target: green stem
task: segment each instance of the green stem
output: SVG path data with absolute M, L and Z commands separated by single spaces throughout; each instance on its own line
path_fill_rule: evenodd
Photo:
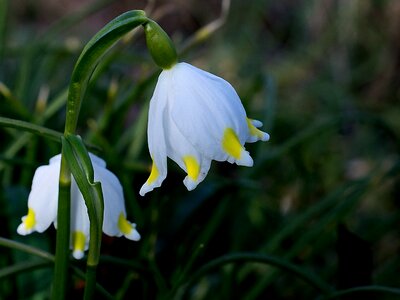
M 99 61 L 106 51 L 116 43 L 122 36 L 140 25 L 145 24 L 148 20 L 143 11 L 129 11 L 116 18 L 108 24 L 93 37 L 84 48 L 76 64 L 72 74 L 69 89 L 67 108 L 67 112 L 65 128 L 65 134 L 74 134 L 76 128 L 82 101 L 90 78 Z
M 93 37 L 84 48 L 73 70 L 68 92 L 67 110 L 64 134 L 66 138 L 75 133 L 82 101 L 88 85 L 90 78 L 102 56 L 125 34 L 140 25 L 145 24 L 148 20 L 143 11 L 130 11 L 121 15 L 110 22 Z M 62 154 L 60 173 L 59 196 L 57 224 L 58 224 L 56 251 L 56 258 L 53 291 L 53 299 L 64 299 L 66 291 L 69 250 L 70 212 L 70 200 L 71 176 L 70 171 L 66 162 L 64 152 Z M 98 261 L 93 262 L 88 260 L 87 274 L 89 282 L 87 282 L 89 291 L 85 292 L 85 299 L 90 299 L 93 293 L 92 285 L 95 284 L 95 272 Z M 91 256 L 98 257 L 98 254 L 91 253 Z M 99 248 L 98 246 L 96 252 L 100 252 Z M 97 237 L 91 236 L 93 240 Z
M 92 266 L 88 265 L 86 271 L 86 284 L 84 294 L 84 300 L 89 300 L 93 298 L 96 287 L 96 270 L 97 266 Z
M 52 295 L 52 300 L 58 299 L 60 300 L 65 299 L 67 288 L 66 290 L 67 284 L 69 260 L 70 225 L 70 217 L 71 201 L 70 199 L 71 175 L 64 155 L 62 155 L 61 161 L 59 185 L 59 193 L 57 217 L 57 222 L 56 249 L 55 262 L 54 277 Z
M 243 262 L 247 263 L 252 262 L 262 263 L 274 266 L 278 268 L 286 271 L 302 279 L 324 295 L 329 295 L 332 289 L 329 285 L 311 273 L 309 273 L 295 265 L 288 262 L 275 257 L 263 254 L 251 253 L 247 253 L 235 253 L 226 255 L 218 258 L 206 264 L 197 271 L 192 276 L 186 284 L 180 288 L 180 294 L 184 295 L 185 291 L 197 280 L 213 269 L 220 267 L 226 264 L 239 262 Z
M 73 139 L 77 126 L 81 105 L 90 79 L 98 63 L 107 50 L 111 47 L 125 34 L 140 25 L 144 25 L 149 49 L 154 59 L 154 48 L 166 54 L 166 48 L 172 49 L 172 57 L 171 61 L 175 62 L 176 54 L 172 44 L 166 34 L 157 24 L 146 17 L 144 11 L 129 11 L 117 17 L 101 29 L 88 43 L 83 50 L 73 70 L 68 92 L 67 109 L 64 134 L 65 139 Z M 57 235 L 55 276 L 53 290 L 53 299 L 64 299 L 66 290 L 69 247 L 70 205 L 71 174 L 65 156 L 68 152 L 63 145 L 60 173 L 58 215 L 57 221 L 58 227 Z M 101 186 L 94 183 L 92 187 L 85 186 L 86 180 L 81 180 L 82 187 L 86 187 L 87 197 L 84 196 L 88 210 L 93 212 L 89 216 L 91 223 L 89 253 L 87 263 L 87 292 L 85 289 L 85 299 L 92 299 L 95 283 L 95 275 L 100 249 L 102 220 L 103 214 L 102 210 L 91 209 L 93 204 L 90 199 L 102 199 Z M 76 175 L 81 173 L 78 167 L 74 168 L 70 165 L 76 179 Z M 92 224 L 98 213 L 101 217 L 96 227 Z M 83 192 L 78 180 L 79 189 Z M 157 48 L 162 43 L 164 47 Z M 97 227 L 101 228 L 99 232 Z

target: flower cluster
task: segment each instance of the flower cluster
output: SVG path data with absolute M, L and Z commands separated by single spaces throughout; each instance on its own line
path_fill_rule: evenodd
M 31 191 L 28 200 L 28 214 L 22 218 L 22 223 L 17 227 L 17 232 L 22 235 L 26 235 L 36 231 L 41 233 L 47 229 L 52 223 L 56 226 L 61 156 L 60 154 L 50 159 L 49 165 L 42 166 L 37 169 L 34 175 Z M 106 163 L 101 159 L 93 154 L 89 153 L 94 170 L 94 179 L 101 182 L 104 198 L 104 215 L 103 232 L 110 236 L 124 236 L 131 240 L 138 241 L 140 236 L 136 229 L 136 225 L 127 220 L 122 186 L 117 178 L 113 173 L 106 169 Z M 73 177 L 72 176 L 71 191 L 71 247 L 73 251 L 73 256 L 77 259 L 82 258 L 85 250 L 87 250 L 89 242 L 89 219 L 87 209 L 82 195 Z
M 240 99 L 233 87 L 223 79 L 185 63 L 178 63 L 161 72 L 150 104 L 148 124 L 148 148 L 153 161 L 150 176 L 140 190 L 142 196 L 160 186 L 167 175 L 167 156 L 176 162 L 187 174 L 183 182 L 188 190 L 193 190 L 207 176 L 212 160 L 224 161 L 250 167 L 254 164 L 249 152 L 245 150 L 244 144 L 259 141 L 266 141 L 270 138 L 268 134 L 258 129 L 262 126 L 262 122 L 248 118 Z M 17 230 L 22 236 L 35 231 L 44 232 L 52 222 L 56 226 L 61 154 L 50 159 L 49 165 L 39 167 L 35 173 L 28 201 L 28 213 L 23 219 Z M 134 225 L 127 221 L 122 187 L 116 176 L 106 169 L 105 161 L 90 153 L 94 171 L 94 179 L 101 182 L 104 196 L 104 215 L 103 232 L 110 236 L 124 236 L 129 239 L 137 241 L 141 238 Z M 82 195 L 72 176 L 71 195 L 71 246 L 74 258 L 82 258 L 89 242 L 89 220 L 86 206 Z
M 140 25 L 143 25 L 148 50 L 155 63 L 163 69 L 159 77 L 150 105 L 148 116 L 148 145 L 152 163 L 150 175 L 139 191 L 142 196 L 160 186 L 167 175 L 167 158 L 173 159 L 187 174 L 183 181 L 189 191 L 195 189 L 205 178 L 210 168 L 211 161 L 227 161 L 238 165 L 252 167 L 253 159 L 244 147 L 245 143 L 269 140 L 269 135 L 259 129 L 263 125 L 260 121 L 248 118 L 239 96 L 231 85 L 223 79 L 186 63 L 178 63 L 178 56 L 175 48 L 169 37 L 157 23 L 146 17 L 144 11 L 130 11 L 121 15 L 108 24 L 93 37 L 83 50 L 72 74 L 67 109 L 65 132 L 71 134 L 75 133 L 78 116 L 86 85 L 100 58 L 113 43 L 125 33 Z M 35 231 L 43 232 L 53 223 L 57 228 L 57 218 L 61 154 L 50 159 L 49 164 L 38 168 L 35 172 L 28 200 L 28 212 L 17 229 L 18 234 L 26 235 Z M 94 180 L 101 183 L 104 201 L 103 232 L 110 236 L 124 236 L 129 239 L 137 241 L 140 237 L 135 225 L 127 220 L 122 186 L 116 176 L 106 169 L 106 162 L 89 152 L 94 172 Z M 86 204 L 75 180 L 72 175 L 71 180 L 71 201 L 70 244 L 75 258 L 80 259 L 89 246 L 90 234 L 90 223 Z

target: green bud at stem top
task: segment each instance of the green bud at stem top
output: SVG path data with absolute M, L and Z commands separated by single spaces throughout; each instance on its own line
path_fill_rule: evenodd
M 164 30 L 155 22 L 150 20 L 143 25 L 146 37 L 147 46 L 150 52 L 153 59 L 158 66 L 164 69 L 169 69 L 174 66 L 177 62 L 177 53 L 175 48 L 171 40 Z

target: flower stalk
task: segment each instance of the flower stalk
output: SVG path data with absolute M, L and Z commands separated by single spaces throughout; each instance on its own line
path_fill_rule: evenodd
M 67 110 L 64 134 L 66 138 L 71 135 L 75 135 L 81 105 L 90 77 L 102 56 L 125 34 L 140 25 L 145 24 L 149 20 L 143 11 L 129 11 L 119 16 L 110 22 L 93 37 L 84 48 L 75 66 L 72 74 L 68 93 Z M 65 149 L 63 149 L 61 161 L 57 221 L 58 226 L 56 247 L 55 270 L 52 294 L 52 299 L 65 299 L 66 293 L 69 252 L 70 226 L 71 192 L 71 172 L 65 159 Z M 90 255 L 91 259 L 88 259 L 88 290 L 85 294 L 85 299 L 91 299 L 94 289 L 90 288 L 95 285 L 95 269 L 99 260 L 92 257 L 98 258 L 100 247 L 95 247 L 98 253 Z M 90 244 L 101 244 L 95 239 L 100 239 L 102 235 L 93 236 Z
M 57 213 L 57 221 L 58 225 L 56 237 L 56 250 L 55 257 L 54 278 L 52 290 L 52 299 L 58 299 L 60 300 L 65 299 L 67 288 L 69 257 L 70 230 L 71 190 L 71 175 L 64 154 L 61 158 L 60 176 L 59 183 L 59 195 Z
M 100 59 L 122 36 L 140 25 L 145 24 L 149 20 L 145 15 L 144 11 L 136 10 L 132 11 L 129 11 L 117 17 L 100 30 L 88 43 L 84 48 L 74 68 L 71 78 L 68 95 L 66 120 L 65 129 L 65 134 L 74 134 L 76 129 L 78 119 L 81 105 L 90 78 Z
M 198 78 L 208 86 L 211 93 L 213 103 L 202 103 L 209 95 L 201 90 L 201 97 L 189 103 L 189 107 L 206 104 L 220 111 L 227 109 L 226 113 L 218 114 L 213 117 L 221 117 L 223 122 L 212 128 L 212 138 L 220 139 L 221 131 L 223 135 L 222 143 L 210 152 L 201 148 L 199 152 L 196 148 L 203 138 L 209 139 L 200 126 L 197 139 L 193 140 L 189 137 L 170 134 L 177 131 L 174 127 L 165 132 L 157 130 L 166 136 L 160 140 L 162 153 L 152 151 L 154 144 L 149 142 L 150 153 L 154 155 L 153 171 L 140 193 L 142 195 L 160 185 L 166 175 L 165 161 L 167 156 L 176 161 L 188 174 L 184 182 L 189 190 L 194 189 L 206 176 L 212 159 L 222 161 L 226 160 L 242 165 L 252 166 L 252 159 L 242 145 L 246 142 L 268 139 L 268 135 L 257 129 L 262 123 L 247 118 L 238 96 L 231 86 L 222 79 L 184 64 L 178 64 L 177 53 L 171 40 L 162 28 L 155 22 L 147 18 L 144 12 L 135 10 L 124 13 L 110 22 L 93 37 L 84 48 L 73 70 L 68 92 L 67 109 L 62 151 L 59 182 L 59 193 L 57 215 L 57 237 L 55 271 L 53 290 L 53 299 L 64 299 L 66 294 L 70 234 L 70 211 L 77 205 L 76 201 L 71 202 L 71 183 L 76 182 L 83 197 L 89 214 L 90 226 L 89 252 L 87 262 L 87 288 L 84 299 L 92 299 L 96 277 L 96 268 L 99 261 L 103 216 L 107 219 L 107 210 L 104 206 L 101 183 L 94 182 L 94 171 L 90 157 L 82 142 L 75 134 L 81 106 L 90 78 L 103 55 L 125 34 L 140 25 L 144 27 L 147 46 L 155 63 L 170 75 L 174 73 L 194 79 Z M 122 235 L 133 240 L 138 240 L 140 236 L 135 229 L 135 225 L 125 219 L 125 209 L 122 209 L 118 219 L 118 231 L 111 231 L 111 235 Z M 74 231 L 72 239 L 75 258 L 81 258 L 87 247 L 87 228 L 81 224 L 83 231 Z M 154 110 L 159 111 L 165 101 L 154 96 L 150 106 L 149 119 L 157 117 L 156 126 L 162 119 L 159 114 L 153 114 Z M 170 149 L 165 145 L 174 144 L 169 142 L 182 142 L 183 147 L 176 149 Z M 163 86 L 165 81 L 169 81 L 167 73 L 163 73 L 166 80 L 158 82 Z M 25 223 L 35 217 L 34 213 L 29 217 L 29 212 Z M 187 109 L 185 102 L 181 105 L 192 115 L 193 111 Z M 149 139 L 154 141 L 154 137 L 149 129 Z M 218 104 L 217 98 L 223 99 L 222 104 Z M 196 91 L 198 87 L 194 86 L 190 92 Z M 183 95 L 179 94 L 177 99 L 183 99 Z M 116 195 L 123 194 L 117 190 Z M 178 87 L 180 83 L 173 83 Z M 154 125 L 149 122 L 149 127 Z M 21 230 L 25 228 L 23 223 Z

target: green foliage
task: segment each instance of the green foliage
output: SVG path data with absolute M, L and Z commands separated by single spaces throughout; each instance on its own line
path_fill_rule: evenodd
M 172 37 L 185 60 L 227 79 L 235 87 L 242 99 L 249 116 L 263 121 L 264 127 L 271 136 L 270 142 L 245 145 L 254 158 L 255 167 L 247 168 L 214 162 L 206 179 L 192 192 L 187 191 L 182 182 L 185 174 L 173 163 L 169 164 L 169 174 L 162 187 L 141 198 L 137 193 L 148 176 L 151 163 L 146 144 L 146 127 L 148 106 L 158 71 L 146 49 L 142 30 L 128 34 L 104 55 L 93 73 L 83 102 L 77 128 L 87 146 L 104 159 L 123 184 L 129 220 L 134 220 L 142 237 L 140 242 L 103 236 L 95 299 L 312 299 L 325 296 L 331 299 L 395 299 L 399 297 L 400 278 L 399 187 L 400 180 L 399 33 L 400 7 L 398 1 L 295 1 L 237 0 L 232 2 L 223 24 L 213 23 L 221 8 L 212 1 L 188 1 L 191 5 L 172 0 L 172 12 L 156 1 L 153 11 L 150 6 L 145 9 Z M 0 5 L 0 203 L 0 299 L 47 299 L 50 294 L 55 246 L 55 229 L 50 227 L 45 233 L 21 237 L 16 232 L 20 219 L 26 212 L 28 194 L 35 169 L 61 150 L 60 133 L 64 130 L 66 95 L 73 67 L 87 41 L 106 23 L 117 15 L 115 1 L 95 1 L 87 7 L 76 7 L 70 11 L 55 11 L 53 15 L 40 15 L 40 3 L 19 7 L 11 1 L 1 0 Z M 71 260 L 69 298 L 74 299 L 83 295 L 85 263 Z M 125 11 L 144 7 L 124 7 Z M 55 23 L 57 16 L 64 16 Z

